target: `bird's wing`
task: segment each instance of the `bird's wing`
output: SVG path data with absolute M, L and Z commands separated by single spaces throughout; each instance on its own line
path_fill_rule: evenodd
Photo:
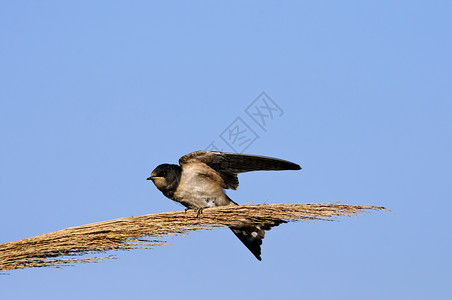
M 302 169 L 299 165 L 291 162 L 280 159 L 262 156 L 251 155 L 208 151 L 198 151 L 185 155 L 179 159 L 180 166 L 190 163 L 204 163 L 216 171 L 222 178 L 225 183 L 225 188 L 237 189 L 239 183 L 237 178 L 237 174 L 246 172 L 264 170 L 298 170 Z

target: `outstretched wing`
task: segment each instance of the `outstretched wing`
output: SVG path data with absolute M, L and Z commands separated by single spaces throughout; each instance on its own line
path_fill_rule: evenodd
M 262 156 L 220 152 L 206 151 L 198 151 L 186 155 L 180 158 L 179 162 L 181 166 L 190 163 L 204 163 L 216 171 L 222 178 L 225 184 L 225 188 L 233 189 L 233 190 L 237 189 L 239 183 L 238 181 L 237 174 L 246 172 L 264 170 L 298 170 L 302 169 L 299 165 L 291 162 L 280 159 Z

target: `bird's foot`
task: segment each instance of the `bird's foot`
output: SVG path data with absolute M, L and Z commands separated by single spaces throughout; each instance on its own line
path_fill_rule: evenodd
M 204 209 L 208 207 L 204 207 L 202 208 L 187 208 L 183 211 L 186 213 L 187 213 L 187 211 L 193 210 L 196 214 L 196 218 L 197 218 L 202 214 Z
M 205 208 L 199 208 L 194 210 L 197 212 L 196 217 L 196 218 L 200 217 L 198 216 L 201 215 L 204 209 Z

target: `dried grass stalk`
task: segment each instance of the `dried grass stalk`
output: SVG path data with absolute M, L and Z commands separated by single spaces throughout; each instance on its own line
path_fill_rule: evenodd
M 165 244 L 165 238 L 177 235 L 183 235 L 190 231 L 203 230 L 226 226 L 235 226 L 245 223 L 254 222 L 258 223 L 272 221 L 280 219 L 287 221 L 331 220 L 343 216 L 349 216 L 356 213 L 372 210 L 384 210 L 384 207 L 365 205 L 350 205 L 312 203 L 314 204 L 271 204 L 230 206 L 205 209 L 198 218 L 193 210 L 151 214 L 135 217 L 129 217 L 79 226 L 16 241 L 0 244 L 0 270 L 11 270 L 32 267 L 61 266 L 65 264 L 94 262 L 106 258 L 112 258 L 112 256 L 97 258 L 72 258 L 74 256 L 120 249 L 127 250 L 152 247 Z

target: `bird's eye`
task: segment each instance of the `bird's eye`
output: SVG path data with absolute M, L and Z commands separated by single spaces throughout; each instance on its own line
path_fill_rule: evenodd
M 160 174 L 160 177 L 165 177 L 167 175 L 166 171 L 161 171 L 163 172 L 160 172 L 159 176 Z

